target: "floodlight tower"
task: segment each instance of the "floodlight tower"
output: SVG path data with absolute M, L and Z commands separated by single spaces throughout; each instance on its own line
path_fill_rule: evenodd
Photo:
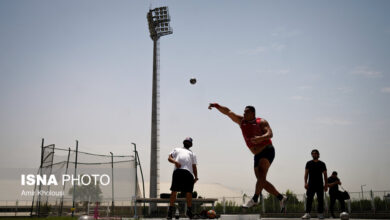
M 149 26 L 150 36 L 153 41 L 153 78 L 152 101 L 152 112 L 151 135 L 151 145 L 150 180 L 150 198 L 157 198 L 158 190 L 158 183 L 159 171 L 158 167 L 159 163 L 159 127 L 159 70 L 159 39 L 161 36 L 168 35 L 173 33 L 172 29 L 169 24 L 170 18 L 168 11 L 168 7 L 159 7 L 154 9 L 150 9 L 147 14 L 147 18 Z M 151 211 L 155 211 L 156 207 L 155 204 L 151 207 Z

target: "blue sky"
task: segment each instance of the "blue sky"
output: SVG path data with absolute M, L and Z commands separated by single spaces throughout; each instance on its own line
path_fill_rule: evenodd
M 344 185 L 352 191 L 358 191 L 363 183 L 369 189 L 390 190 L 390 177 L 384 167 L 389 167 L 390 91 L 390 21 L 389 16 L 390 2 L 386 1 L 143 1 L 21 1 L 1 0 L 0 5 L 0 167 L 38 167 L 41 138 L 60 147 L 74 146 L 74 140 L 79 140 L 81 149 L 88 152 L 126 154 L 131 153 L 131 142 L 137 143 L 148 181 L 149 174 L 152 73 L 152 42 L 148 34 L 146 14 L 150 6 L 169 5 L 173 34 L 162 38 L 160 42 L 161 82 L 160 161 L 162 182 L 169 182 L 172 169 L 166 158 L 172 148 L 181 146 L 182 140 L 189 135 L 194 138 L 194 152 L 198 155 L 200 183 L 220 183 L 233 188 L 252 192 L 255 179 L 252 168 L 253 159 L 243 140 L 240 129 L 226 117 L 207 108 L 209 102 L 218 102 L 229 107 L 237 113 L 242 113 L 245 105 L 255 105 L 259 116 L 267 119 L 273 129 L 276 158 L 269 172 L 269 180 L 282 191 L 289 189 L 299 193 L 304 192 L 303 183 L 304 164 L 310 159 L 310 149 L 318 148 L 330 171 L 337 170 Z M 197 85 L 189 84 L 190 77 L 197 77 Z

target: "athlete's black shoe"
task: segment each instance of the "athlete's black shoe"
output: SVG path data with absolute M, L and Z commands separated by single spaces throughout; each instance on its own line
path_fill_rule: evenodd
M 190 218 L 191 220 L 194 216 L 194 214 L 192 212 L 192 208 L 190 207 L 188 207 L 186 212 L 186 216 Z
M 175 209 L 174 207 L 170 206 L 169 207 L 167 217 L 167 219 L 172 219 Z

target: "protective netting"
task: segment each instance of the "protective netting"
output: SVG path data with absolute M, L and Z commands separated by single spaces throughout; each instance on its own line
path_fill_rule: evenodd
M 35 188 L 35 194 L 33 204 L 33 213 L 40 215 L 68 215 L 73 212 L 91 214 L 93 215 L 100 211 L 99 214 L 104 216 L 121 214 L 125 208 L 128 215 L 134 212 L 133 205 L 134 198 L 140 195 L 138 183 L 136 183 L 136 164 L 133 155 L 107 155 L 95 154 L 76 150 L 59 148 L 54 145 L 49 145 L 42 148 L 41 159 L 41 166 L 38 171 L 39 177 L 46 177 L 46 184 L 42 184 L 37 181 Z M 115 201 L 120 201 L 116 205 Z M 55 178 L 55 182 L 51 181 Z

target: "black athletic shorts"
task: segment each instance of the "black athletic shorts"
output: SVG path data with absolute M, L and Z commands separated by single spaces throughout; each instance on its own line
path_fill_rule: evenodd
M 271 165 L 273 161 L 275 156 L 275 150 L 272 144 L 271 145 L 267 145 L 264 149 L 264 150 L 254 156 L 254 167 L 257 167 L 260 159 L 262 158 L 266 158 L 270 163 Z
M 192 174 L 188 170 L 184 169 L 177 169 L 173 172 L 172 179 L 172 184 L 170 189 L 171 191 L 182 192 L 193 192 L 194 184 L 194 178 Z

